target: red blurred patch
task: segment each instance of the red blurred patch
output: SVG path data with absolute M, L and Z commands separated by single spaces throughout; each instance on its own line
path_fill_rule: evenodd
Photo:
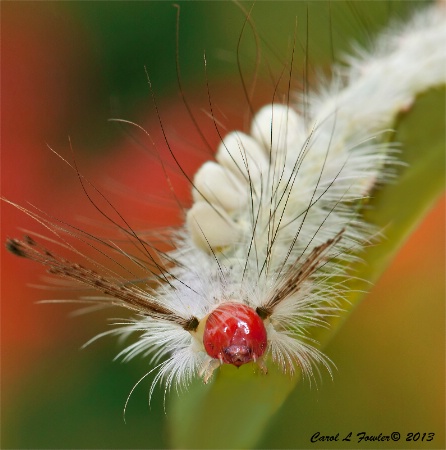
M 76 180 L 69 181 L 60 169 L 63 165 L 57 157 L 52 157 L 45 143 L 63 138 L 67 143 L 66 124 L 75 120 L 78 114 L 74 105 L 78 104 L 78 87 L 85 81 L 91 57 L 88 52 L 87 39 L 79 24 L 59 12 L 52 3 L 30 2 L 9 2 L 2 5 L 2 90 L 1 106 L 2 116 L 2 196 L 23 205 L 31 202 L 51 212 L 63 197 L 69 204 L 72 200 L 72 190 Z M 54 320 L 52 314 L 47 308 L 37 306 L 33 303 L 42 297 L 42 292 L 28 288 L 26 282 L 36 281 L 37 268 L 33 264 L 8 254 L 2 244 L 2 352 L 8 359 L 7 371 L 12 373 L 23 368 L 24 361 L 33 356 L 33 350 L 51 337 L 53 327 L 62 328 L 64 324 Z M 19 227 L 35 229 L 35 222 L 10 206 L 2 203 L 2 243 L 9 236 L 17 236 Z M 21 351 L 28 356 L 22 358 Z

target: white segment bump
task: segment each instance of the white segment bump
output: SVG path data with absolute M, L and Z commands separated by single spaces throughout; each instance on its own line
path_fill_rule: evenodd
M 219 145 L 216 155 L 216 160 L 224 167 L 228 169 L 240 180 L 246 183 L 251 183 L 256 184 L 268 173 L 269 163 L 267 155 L 257 141 L 250 136 L 244 133 L 235 131 L 228 134 Z
M 206 202 L 210 202 L 215 205 L 221 207 L 228 212 L 238 210 L 244 206 L 247 201 L 248 191 L 236 177 L 231 172 L 215 162 L 208 161 L 199 169 L 194 178 L 194 185 L 196 189 L 193 190 L 193 198 L 195 202 L 201 201 Z
M 280 104 L 270 104 L 261 108 L 252 121 L 251 130 L 252 136 L 265 148 L 267 153 L 271 152 L 273 159 L 278 152 L 284 153 L 291 149 L 296 155 L 299 151 L 299 146 L 303 146 L 306 138 L 308 134 L 305 130 L 303 121 L 296 111 L 286 105 Z
M 195 203 L 191 209 L 187 212 L 186 221 L 186 225 L 194 243 L 199 249 L 208 253 L 212 250 L 234 244 L 240 240 L 241 231 L 236 224 L 223 209 L 217 206 L 212 206 L 208 203 L 200 201 Z

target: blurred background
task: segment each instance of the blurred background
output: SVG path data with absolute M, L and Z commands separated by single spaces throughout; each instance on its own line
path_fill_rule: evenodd
M 80 171 L 106 194 L 137 230 L 180 224 L 183 218 L 158 159 L 163 159 L 179 202 L 187 206 L 190 197 L 186 180 L 169 156 L 151 94 L 155 95 L 159 114 L 170 145 L 188 175 L 211 156 L 219 141 L 210 107 L 221 131 L 247 128 L 252 109 L 287 94 L 288 68 L 284 69 L 291 58 L 295 29 L 297 34 L 292 88 L 305 88 L 316 77 L 316 68 L 326 72 L 334 56 L 348 50 L 352 38 L 363 43 L 392 16 L 403 16 L 416 5 L 412 2 L 257 2 L 251 14 L 262 52 L 260 61 L 256 64 L 256 39 L 242 9 L 249 10 L 251 3 L 211 2 L 180 2 L 179 53 L 176 57 L 176 9 L 171 2 L 3 2 L 1 11 L 2 113 L 2 195 L 21 205 L 34 204 L 44 212 L 98 232 L 96 221 L 100 219 L 85 197 L 75 172 L 49 150 L 48 146 L 71 161 L 70 140 Z M 436 432 L 435 440 L 421 448 L 441 448 L 444 444 L 444 374 L 445 370 L 444 326 L 445 246 L 444 199 L 440 200 L 367 298 L 362 302 L 326 350 L 338 367 L 333 383 L 328 376 L 317 389 L 301 382 L 258 441 L 261 448 L 308 448 L 309 430 L 327 433 Z M 8 254 L 2 247 L 1 274 L 1 448 L 162 448 L 170 446 L 169 411 L 163 412 L 163 391 L 157 388 L 149 408 L 148 397 L 150 379 L 138 387 L 129 402 L 125 424 L 122 417 L 123 405 L 134 383 L 151 368 L 144 359 L 122 364 L 112 359 L 122 347 L 113 339 L 104 339 L 79 352 L 80 345 L 108 327 L 109 311 L 70 318 L 73 305 L 40 305 L 37 300 L 76 297 L 76 292 L 39 289 L 31 285 L 43 284 L 44 268 Z M 27 229 L 44 232 L 31 218 L 2 203 L 2 241 Z M 110 122 L 110 118 L 127 119 L 143 126 L 151 134 L 150 138 L 133 126 Z M 200 131 L 196 129 L 180 95 L 184 93 Z M 241 75 L 248 88 L 249 103 L 244 92 L 237 62 L 238 38 Z M 304 63 L 307 27 L 309 60 Z M 177 79 L 176 62 L 181 70 L 181 88 Z M 401 441 L 399 448 L 417 448 Z

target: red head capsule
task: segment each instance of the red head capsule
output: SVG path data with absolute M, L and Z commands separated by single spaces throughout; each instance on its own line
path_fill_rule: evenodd
M 261 318 L 253 309 L 245 305 L 237 303 L 225 303 L 216 308 L 209 316 L 206 322 L 203 338 L 204 346 L 208 355 L 221 361 L 228 364 L 232 364 L 238 367 L 248 362 L 253 361 L 262 356 L 266 349 L 267 345 L 267 335 L 265 327 Z

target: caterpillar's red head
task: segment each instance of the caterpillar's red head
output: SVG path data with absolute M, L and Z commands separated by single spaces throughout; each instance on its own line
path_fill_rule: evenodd
M 259 315 L 251 308 L 243 304 L 235 303 L 225 303 L 216 308 L 208 317 L 205 326 L 203 338 L 203 343 L 208 355 L 225 363 L 234 365 L 238 367 L 248 362 L 255 361 L 264 354 L 267 346 L 267 333 L 263 322 Z

